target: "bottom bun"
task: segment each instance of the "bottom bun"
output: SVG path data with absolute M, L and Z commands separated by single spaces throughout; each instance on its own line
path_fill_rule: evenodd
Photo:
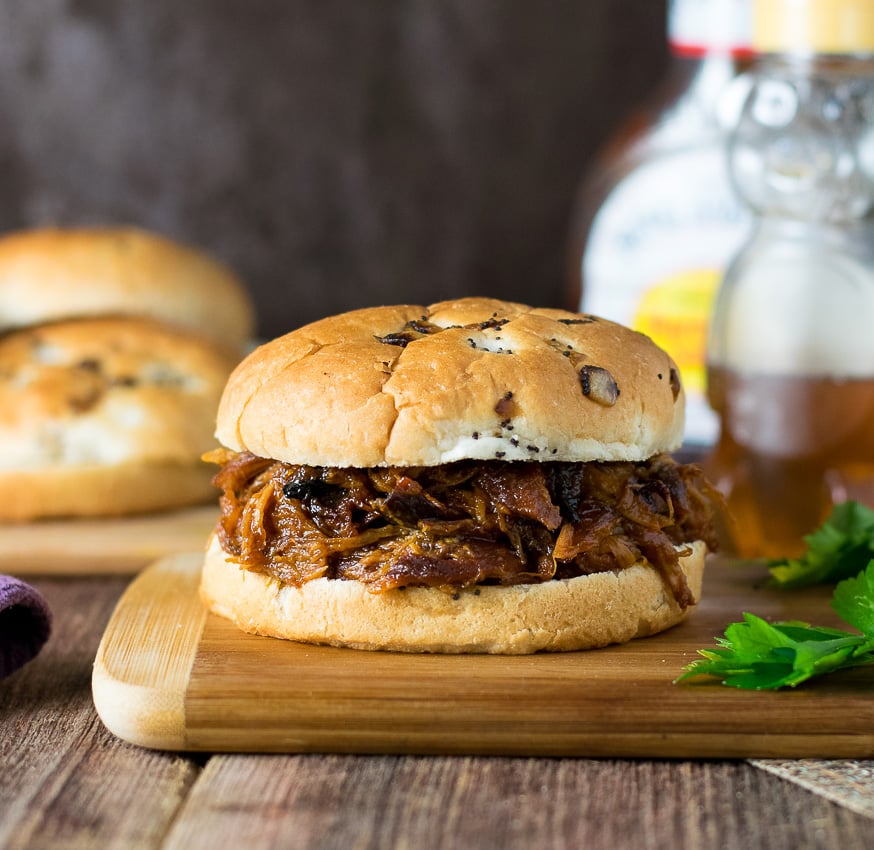
M 0 522 L 72 517 L 114 516 L 167 510 L 216 500 L 216 491 L 211 482 L 213 471 L 204 463 L 130 463 L 115 465 L 89 465 L 0 472 Z
M 223 551 L 214 536 L 207 551 L 201 582 L 201 597 L 209 608 L 247 632 L 305 642 L 363 649 L 413 652 L 523 654 L 539 651 L 565 651 L 595 648 L 661 632 L 681 621 L 689 611 L 681 609 L 654 568 L 638 564 L 619 572 L 605 572 L 570 579 L 507 587 L 485 586 L 452 592 L 431 588 L 394 589 L 375 595 L 357 581 L 317 579 L 298 587 L 280 584 L 275 579 L 244 569 Z M 680 562 L 695 600 L 699 601 L 707 547 L 700 540 Z

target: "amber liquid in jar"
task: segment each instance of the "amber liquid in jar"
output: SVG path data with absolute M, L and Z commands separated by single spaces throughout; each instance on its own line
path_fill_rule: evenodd
M 833 505 L 853 498 L 874 508 L 874 378 L 780 375 L 739 372 L 712 366 L 708 374 L 708 400 L 721 417 L 722 431 L 716 450 L 705 462 L 706 472 L 725 495 L 733 521 L 726 533 L 725 549 L 743 557 L 784 557 L 800 555 L 805 547 L 802 538 L 823 522 Z

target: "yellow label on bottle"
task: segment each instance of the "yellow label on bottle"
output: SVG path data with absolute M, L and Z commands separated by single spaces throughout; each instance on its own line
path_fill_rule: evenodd
M 727 175 L 724 147 L 715 143 L 652 160 L 640 166 L 618 183 L 595 217 L 582 261 L 582 293 L 580 309 L 643 331 L 657 340 L 680 364 L 686 391 L 686 419 L 684 435 L 689 444 L 709 445 L 715 442 L 720 424 L 704 393 L 704 349 L 714 294 L 725 268 L 748 235 L 751 219 L 734 194 Z
M 714 299 L 721 277 L 720 271 L 715 269 L 697 269 L 680 273 L 660 282 L 643 293 L 634 318 L 633 327 L 652 338 L 655 343 L 669 352 L 678 366 L 687 391 L 704 394 L 706 385 L 706 353 L 708 326 Z

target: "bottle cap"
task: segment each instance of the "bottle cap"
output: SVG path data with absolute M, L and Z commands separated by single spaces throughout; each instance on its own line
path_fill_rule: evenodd
M 672 52 L 680 56 L 700 57 L 708 53 L 718 53 L 745 56 L 751 52 L 752 0 L 669 0 L 668 11 L 668 39 Z
M 757 0 L 754 11 L 753 48 L 762 53 L 832 54 L 847 55 L 874 53 L 874 2 L 870 0 Z

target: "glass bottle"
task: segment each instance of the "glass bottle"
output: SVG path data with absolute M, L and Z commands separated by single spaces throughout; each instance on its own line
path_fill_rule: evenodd
M 762 53 L 753 84 L 729 144 L 729 168 L 738 193 L 758 216 L 752 234 L 728 269 L 715 305 L 708 350 L 709 399 L 721 420 L 720 440 L 705 467 L 726 496 L 735 524 L 730 547 L 743 556 L 783 557 L 800 553 L 803 536 L 819 525 L 834 504 L 853 498 L 874 506 L 874 131 L 874 3 L 869 0 L 758 0 L 755 7 L 754 46 Z
M 643 331 L 672 353 L 680 368 L 687 394 L 686 441 L 694 447 L 712 445 L 719 425 L 705 398 L 705 362 L 706 332 L 715 291 L 726 266 L 747 235 L 751 217 L 734 195 L 726 169 L 725 144 L 746 93 L 745 72 L 751 64 L 749 41 L 751 0 L 670 0 L 667 26 L 672 65 L 665 84 L 654 100 L 628 122 L 605 149 L 581 187 L 571 231 L 567 307 L 604 316 Z

